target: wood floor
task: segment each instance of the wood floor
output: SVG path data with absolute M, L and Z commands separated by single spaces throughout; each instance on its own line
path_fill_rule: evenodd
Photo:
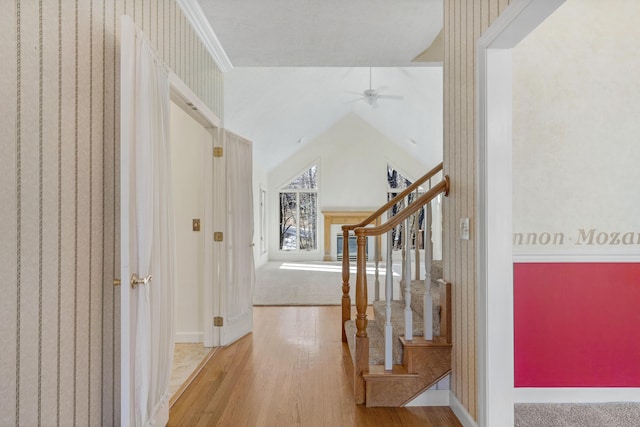
M 346 344 L 341 343 L 340 325 L 341 309 L 337 306 L 319 307 L 255 307 L 254 312 L 254 332 L 231 345 L 218 351 L 171 409 L 169 426 L 404 426 L 462 426 L 449 407 L 414 408 L 368 408 L 354 404 L 352 388 L 352 365 Z

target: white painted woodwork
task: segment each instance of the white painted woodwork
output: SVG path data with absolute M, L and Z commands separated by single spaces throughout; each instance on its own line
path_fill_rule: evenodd
M 478 239 L 477 243 L 478 257 L 477 279 L 478 283 L 478 406 L 477 423 L 482 426 L 513 426 L 513 293 L 512 236 L 512 187 L 512 71 L 511 48 L 516 45 L 564 1 L 537 2 L 530 0 L 515 1 L 494 23 L 479 40 L 477 53 L 478 69 L 479 124 L 477 165 L 478 169 Z M 454 336 L 457 329 L 454 319 Z
M 405 328 L 405 339 L 409 341 L 413 340 L 413 314 L 411 306 L 411 280 L 412 276 L 411 265 L 411 242 L 410 221 L 411 217 L 407 217 L 403 231 L 404 231 L 405 242 L 404 247 L 405 258 L 404 281 L 405 287 L 404 300 L 405 306 L 404 310 Z

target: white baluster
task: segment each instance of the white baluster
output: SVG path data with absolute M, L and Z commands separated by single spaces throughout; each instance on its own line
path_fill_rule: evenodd
M 374 291 L 375 297 L 375 301 L 380 301 L 380 292 L 379 269 L 379 257 L 380 259 L 379 248 L 380 236 L 375 236 L 374 241 L 375 246 L 374 250 L 375 264 L 375 287 Z
M 405 285 L 405 340 L 411 341 L 413 337 L 411 301 L 411 255 L 410 248 L 411 250 L 410 225 L 410 218 L 407 217 L 405 229 L 405 254 L 406 252 L 405 261 L 405 278 L 404 276 Z
M 432 216 L 431 203 L 428 203 L 425 207 L 426 211 L 425 220 L 425 243 L 424 247 L 425 251 L 425 286 L 423 311 L 424 327 L 424 336 L 425 340 L 433 340 L 433 305 L 430 291 L 431 285 L 431 269 L 433 257 L 433 248 L 431 236 Z
M 393 282 L 392 259 L 392 233 L 390 230 L 387 234 L 387 251 L 386 262 L 385 291 L 386 313 L 385 327 L 384 331 L 385 335 L 385 370 L 391 370 L 393 361 L 392 358 L 392 334 L 391 311 L 391 303 L 393 295 Z

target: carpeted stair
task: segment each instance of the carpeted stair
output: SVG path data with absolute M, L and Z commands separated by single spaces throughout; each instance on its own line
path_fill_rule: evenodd
M 369 339 L 369 365 L 384 365 L 384 327 L 386 320 L 386 301 L 375 301 L 373 305 L 374 319 L 368 319 L 367 332 Z M 404 318 L 405 305 L 404 299 L 391 301 L 391 322 L 393 329 L 392 348 L 393 364 L 398 365 L 402 364 L 403 358 L 403 347 L 399 338 L 405 334 Z M 413 335 L 422 337 L 424 325 L 423 317 L 424 295 L 424 280 L 414 280 L 411 284 L 411 306 L 413 314 Z M 440 287 L 436 281 L 442 277 L 442 261 L 433 261 L 432 268 L 432 280 L 430 291 L 433 301 L 433 316 L 434 336 L 440 335 Z M 355 359 L 355 335 L 356 331 L 355 320 L 345 322 L 345 330 L 352 359 Z M 400 281 L 401 296 L 404 297 L 404 280 Z

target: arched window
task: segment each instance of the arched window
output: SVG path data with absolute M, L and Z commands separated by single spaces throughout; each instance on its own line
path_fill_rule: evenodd
M 388 163 L 387 168 L 387 181 L 388 185 L 387 196 L 387 200 L 389 201 L 412 184 L 410 180 L 405 177 Z M 393 250 L 402 250 L 404 243 L 404 230 L 406 222 L 404 221 L 392 229 Z M 410 227 L 412 247 L 411 249 L 415 249 L 415 243 L 418 242 L 419 248 L 423 249 L 423 243 L 420 235 L 422 231 L 418 231 L 418 236 L 416 236 L 415 218 L 413 215 L 410 220 Z M 387 214 L 389 218 L 395 215 L 405 207 L 406 199 L 403 199 L 391 207 Z M 420 209 L 418 217 L 418 230 L 422 230 L 424 226 L 424 209 Z M 417 197 L 415 191 L 408 196 L 409 205 Z M 418 196 L 424 194 L 424 188 L 418 187 Z
M 314 164 L 280 189 L 279 196 L 279 212 L 280 219 L 279 223 L 280 249 L 288 251 L 301 250 L 317 250 L 317 165 Z

